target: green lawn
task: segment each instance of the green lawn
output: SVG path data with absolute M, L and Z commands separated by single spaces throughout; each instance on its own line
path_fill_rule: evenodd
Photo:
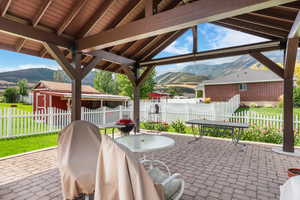
M 56 146 L 57 144 L 57 138 L 58 134 L 56 133 L 50 133 L 52 134 L 47 134 L 31 136 L 20 137 L 16 138 L 6 139 L 0 139 L 0 158 L 3 157 L 22 153 L 49 147 Z M 108 129 L 107 132 L 109 135 L 112 131 L 112 129 Z M 103 134 L 104 132 L 102 129 L 101 133 Z M 115 130 L 115 133 L 119 131 Z
M 248 111 L 252 111 L 262 114 L 278 114 L 283 113 L 283 108 L 276 108 L 260 107 L 256 107 L 254 108 L 240 108 L 235 112 Z M 294 113 L 296 114 L 300 114 L 300 108 L 294 108 Z
M 31 151 L 58 145 L 57 144 L 57 134 L 53 133 L 53 134 L 40 135 L 25 137 L 16 138 L 8 139 L 4 139 L 0 140 L 0 157 L 2 157 Z
M 12 106 L 10 105 L 17 105 L 16 109 L 19 109 L 24 111 L 31 112 L 33 111 L 32 106 L 33 105 L 29 105 L 20 103 L 0 103 L 0 109 L 4 108 L 8 108 Z

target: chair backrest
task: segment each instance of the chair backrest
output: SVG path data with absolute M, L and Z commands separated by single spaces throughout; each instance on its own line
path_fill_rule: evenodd
M 81 193 L 85 193 L 88 194 L 94 192 L 95 183 L 96 169 L 98 153 L 100 148 L 101 140 L 98 127 L 93 124 L 86 121 L 82 121 L 78 120 L 71 123 L 66 127 L 62 130 L 59 136 L 58 147 L 58 166 L 61 172 L 63 192 L 66 198 L 73 198 L 77 196 Z
M 142 165 L 138 162 L 135 156 L 125 147 L 113 141 L 110 137 L 103 135 L 100 149 L 98 159 L 96 180 L 95 193 L 95 199 L 101 199 L 112 200 L 116 199 L 123 200 L 130 200 L 128 199 L 137 200 L 141 199 L 146 200 L 159 200 L 163 199 L 163 192 L 162 188 L 157 188 L 149 175 Z

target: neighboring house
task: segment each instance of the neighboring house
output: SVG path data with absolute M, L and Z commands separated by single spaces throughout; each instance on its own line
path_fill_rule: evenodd
M 259 106 L 269 106 L 277 104 L 281 95 L 283 94 L 283 79 L 282 79 L 274 73 L 268 70 L 261 70 L 247 69 L 232 74 L 217 78 L 213 80 L 208 80 L 198 85 L 197 90 L 202 90 L 204 98 L 211 98 L 212 101 L 228 101 L 232 97 L 240 93 L 241 104 L 250 105 L 255 104 Z
M 56 82 L 48 81 L 41 81 L 32 89 L 33 99 L 33 107 L 34 111 L 40 110 L 44 110 L 49 107 L 53 107 L 66 110 L 71 108 L 71 84 L 67 83 Z M 116 107 L 120 105 L 125 105 L 129 100 L 129 98 L 124 96 L 105 94 L 98 91 L 94 88 L 88 85 L 82 85 L 81 105 L 91 109 L 95 109 L 103 106 L 112 107 Z

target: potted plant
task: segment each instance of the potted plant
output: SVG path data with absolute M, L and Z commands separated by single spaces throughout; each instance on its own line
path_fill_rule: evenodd
M 124 118 L 119 120 L 119 122 L 118 120 L 116 124 L 120 125 L 124 125 L 125 126 L 121 128 L 117 128 L 120 130 L 122 136 L 123 135 L 129 135 L 130 131 L 132 131 L 135 125 L 133 121 L 126 116 L 124 117 L 122 117 Z
M 291 168 L 289 169 L 288 170 L 288 177 L 291 177 L 300 175 L 300 169 L 298 168 Z

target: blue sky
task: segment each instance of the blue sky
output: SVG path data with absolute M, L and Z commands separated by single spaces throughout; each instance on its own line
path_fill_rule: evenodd
M 228 47 L 267 41 L 265 39 L 258 37 L 235 31 L 218 26 L 206 23 L 204 24 L 198 25 L 198 50 L 201 51 Z M 0 71 L 8 71 L 20 69 L 45 67 L 55 69 L 59 68 L 56 62 L 52 60 L 48 59 L 40 58 L 23 54 L 0 50 Z M 164 50 L 156 56 L 156 58 L 170 56 L 178 55 L 187 53 L 191 53 L 192 49 L 192 31 L 190 30 L 183 35 L 171 44 Z M 173 71 L 177 71 L 181 70 L 185 66 L 190 63 L 180 63 L 182 64 L 177 64 L 157 67 L 157 73 L 160 74 L 166 72 Z M 235 57 L 231 58 L 216 59 L 207 61 L 198 61 L 200 62 L 211 63 L 209 64 L 229 62 L 237 58 Z

